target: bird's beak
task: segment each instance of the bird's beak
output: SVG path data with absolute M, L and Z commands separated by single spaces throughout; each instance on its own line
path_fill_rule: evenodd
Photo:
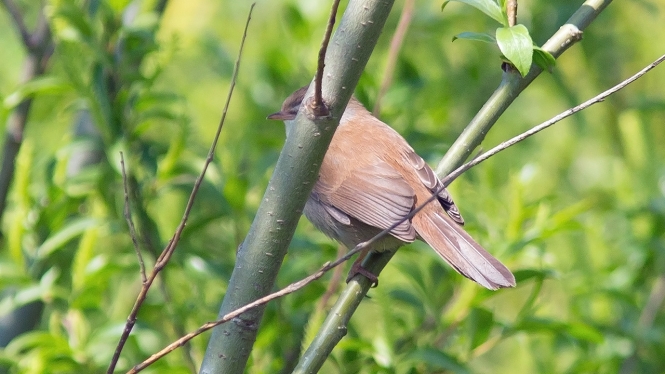
M 269 120 L 291 120 L 295 119 L 295 116 L 291 114 L 280 111 L 269 115 L 267 118 Z

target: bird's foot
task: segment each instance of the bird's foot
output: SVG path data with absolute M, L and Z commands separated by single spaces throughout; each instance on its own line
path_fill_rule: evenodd
M 354 277 L 359 274 L 369 279 L 372 284 L 371 287 L 373 288 L 377 287 L 379 282 L 377 276 L 370 271 L 362 267 L 363 266 L 357 261 L 353 263 L 346 280 L 347 283 Z

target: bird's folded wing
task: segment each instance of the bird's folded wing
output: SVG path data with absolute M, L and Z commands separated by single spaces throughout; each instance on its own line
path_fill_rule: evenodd
M 458 208 L 455 204 L 447 190 L 443 186 L 441 181 L 427 163 L 417 154 L 412 150 L 406 153 L 406 156 L 409 162 L 414 169 L 422 184 L 432 193 L 437 193 L 437 198 L 439 202 L 443 207 L 447 214 L 459 225 L 464 225 L 464 220 L 461 215 Z
M 381 161 L 373 165 L 357 169 L 352 173 L 346 176 L 341 183 L 335 186 L 327 184 L 325 180 L 319 180 L 315 188 L 321 198 L 325 197 L 325 203 L 329 204 L 350 216 L 366 224 L 383 230 L 388 228 L 410 213 L 414 205 L 414 191 L 398 172 L 386 163 Z M 390 231 L 391 235 L 405 242 L 413 242 L 416 238 L 416 233 L 409 219 L 398 225 Z

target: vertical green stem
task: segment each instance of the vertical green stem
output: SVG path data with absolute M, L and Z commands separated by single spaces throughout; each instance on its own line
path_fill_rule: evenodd
M 320 165 L 340 118 L 373 50 L 393 4 L 393 0 L 350 0 L 338 28 L 331 41 L 326 55 L 323 85 L 323 98 L 331 113 L 330 118 L 308 118 L 303 109 L 296 119 L 297 123 L 287 139 L 254 221 L 245 240 L 238 250 L 236 263 L 219 315 L 223 315 L 268 294 L 271 290 L 306 201 L 317 178 Z M 243 371 L 255 340 L 264 309 L 260 307 L 245 313 L 228 323 L 214 329 L 199 373 L 239 373 Z

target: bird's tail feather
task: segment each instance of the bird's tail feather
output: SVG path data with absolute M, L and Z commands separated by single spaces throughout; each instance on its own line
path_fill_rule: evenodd
M 416 215 L 413 220 L 413 224 L 419 236 L 426 242 L 448 263 L 461 274 L 470 279 L 491 290 L 515 286 L 515 278 L 508 268 L 490 254 L 477 243 L 458 225 L 454 222 L 442 211 Z

